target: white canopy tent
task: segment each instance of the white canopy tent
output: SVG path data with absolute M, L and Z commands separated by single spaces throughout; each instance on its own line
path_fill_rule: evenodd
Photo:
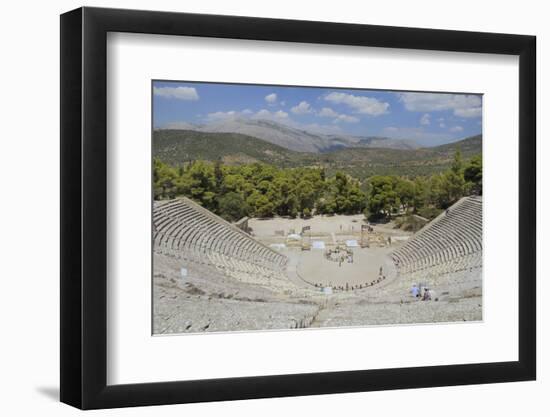
M 289 234 L 287 237 L 288 240 L 294 240 L 298 241 L 302 239 L 302 237 L 298 234 Z
M 325 242 L 323 241 L 313 241 L 312 244 L 312 249 L 316 249 L 323 250 L 325 249 Z

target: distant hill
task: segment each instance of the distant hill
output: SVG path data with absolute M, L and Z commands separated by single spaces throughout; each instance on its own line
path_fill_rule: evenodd
M 457 146 L 459 146 L 463 155 L 468 156 L 481 153 L 482 151 L 482 135 L 477 135 L 462 140 L 460 141 L 431 148 L 430 149 L 436 152 L 441 154 L 445 154 L 454 153 Z
M 355 177 L 363 179 L 373 175 L 401 175 L 410 176 L 429 175 L 446 170 L 450 167 L 457 147 L 461 150 L 463 158 L 467 159 L 482 152 L 482 139 L 480 135 L 458 141 L 454 143 L 430 148 L 409 149 L 365 148 L 343 149 L 316 157 L 316 159 L 331 172 L 341 170 Z
M 387 137 L 380 137 L 375 136 L 371 137 L 359 137 L 358 145 L 362 147 L 379 148 L 402 149 L 417 149 L 421 147 L 411 140 L 389 138 Z
M 331 146 L 333 142 L 325 136 L 294 128 L 283 124 L 268 120 L 240 119 L 230 119 L 201 126 L 200 130 L 206 132 L 229 133 L 237 133 L 261 139 L 272 144 L 280 146 L 287 149 L 299 152 L 319 152 Z
M 153 151 L 154 157 L 172 165 L 178 165 L 191 160 L 206 160 L 213 161 L 220 160 L 229 164 L 239 164 L 261 162 L 287 167 L 294 164 L 295 152 L 250 136 L 234 133 L 212 133 L 187 130 L 156 130 L 154 134 Z
M 238 164 L 260 162 L 272 164 L 284 168 L 303 166 L 324 166 L 329 173 L 340 170 L 362 179 L 374 175 L 386 175 L 390 174 L 414 176 L 427 175 L 447 169 L 450 165 L 456 148 L 460 148 L 465 159 L 481 152 L 481 136 L 475 136 L 450 144 L 431 148 L 407 149 L 346 147 L 327 152 L 298 152 L 246 135 L 235 133 L 223 133 L 201 132 L 193 130 L 163 130 L 154 130 L 153 137 L 153 155 L 164 162 L 177 166 L 189 161 L 196 160 L 222 161 L 228 164 Z
M 337 149 L 356 147 L 367 147 L 405 149 L 414 149 L 419 147 L 414 141 L 381 137 L 360 137 L 344 134 L 323 134 L 297 128 L 270 120 L 243 118 L 232 118 L 200 125 L 188 123 L 175 123 L 172 130 L 176 129 L 190 131 L 214 133 L 236 133 L 254 137 L 289 150 L 300 152 L 316 153 L 331 152 Z

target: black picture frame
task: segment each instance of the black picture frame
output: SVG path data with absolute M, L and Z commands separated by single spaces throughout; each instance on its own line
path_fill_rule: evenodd
M 84 7 L 61 15 L 61 298 L 60 318 L 61 322 L 61 401 L 82 409 L 90 409 L 337 393 L 534 380 L 536 376 L 536 83 L 536 38 L 532 36 L 273 19 L 95 8 Z M 327 44 L 516 55 L 519 59 L 519 305 L 519 361 L 404 368 L 264 376 L 107 386 L 107 122 L 106 99 L 107 90 L 106 51 L 108 32 L 119 32 Z

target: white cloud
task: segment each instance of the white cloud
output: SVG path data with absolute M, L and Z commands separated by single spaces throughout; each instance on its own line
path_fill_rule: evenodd
M 269 112 L 271 111 L 265 109 L 261 109 L 253 116 L 251 117 L 258 119 L 284 119 L 288 118 L 288 113 L 281 110 L 274 112 Z
M 446 128 L 446 124 L 442 122 L 440 124 L 439 122 L 439 127 L 442 128 Z
M 324 106 L 318 114 L 318 116 L 322 117 L 326 117 L 333 118 L 333 123 L 345 122 L 350 123 L 355 123 L 359 122 L 359 118 L 352 116 L 338 113 L 332 109 Z
M 229 111 L 225 112 L 221 111 L 217 111 L 219 112 L 215 112 L 207 114 L 206 118 L 210 121 L 214 121 L 225 120 L 229 119 L 236 118 L 241 114 L 241 112 L 235 111 Z
M 456 94 L 422 93 L 398 93 L 399 98 L 407 110 L 411 111 L 426 112 L 452 110 L 454 115 L 460 117 L 479 117 L 481 114 L 481 99 L 479 95 Z
M 383 102 L 371 97 L 363 96 L 358 96 L 350 94 L 338 92 L 332 92 L 325 96 L 324 100 L 339 104 L 344 104 L 352 108 L 356 113 L 367 114 L 373 116 L 377 116 L 388 113 L 389 103 Z
M 317 114 L 321 117 L 338 117 L 339 114 L 332 109 L 327 107 L 325 107 L 321 109 L 321 111 Z
M 154 95 L 157 96 L 167 98 L 171 98 L 191 101 L 198 100 L 199 96 L 195 88 L 191 87 L 186 87 L 180 86 L 178 87 L 154 87 L 153 90 Z
M 355 123 L 359 122 L 359 118 L 356 117 L 343 114 L 340 114 L 334 121 L 335 123 L 342 122 L 351 123 Z
M 277 95 L 276 93 L 273 93 L 266 95 L 265 98 L 264 98 L 267 103 L 271 105 L 276 104 L 277 100 Z
M 305 101 L 301 101 L 299 104 L 291 108 L 291 111 L 295 114 L 301 115 L 302 114 L 312 113 L 312 109 L 309 103 Z
M 275 113 L 275 117 L 280 118 L 286 118 L 288 117 L 288 113 L 281 110 L 280 110 L 276 112 Z
M 278 104 L 280 104 L 280 106 L 285 106 L 286 105 L 286 101 L 282 101 Z
M 480 117 L 482 113 L 482 108 L 480 107 L 472 107 L 474 108 L 460 109 L 456 109 L 454 112 L 455 115 L 459 117 L 468 118 Z
M 281 110 L 272 112 L 266 109 L 262 109 L 255 113 L 251 109 L 246 109 L 241 111 L 237 110 L 224 111 L 220 111 L 207 114 L 206 121 L 217 121 L 242 118 L 267 119 L 276 120 L 280 120 L 288 118 L 288 113 Z
M 453 126 L 455 127 L 451 127 L 449 130 L 454 133 L 461 132 L 464 130 L 463 127 L 459 126 Z
M 426 113 L 421 117 L 420 122 L 420 124 L 423 125 L 430 125 L 431 123 L 430 118 L 430 114 Z
M 300 123 L 293 120 L 287 112 L 281 110 L 275 111 L 271 111 L 266 109 L 262 109 L 256 112 L 252 112 L 249 108 L 241 111 L 235 110 L 225 111 L 221 111 L 210 113 L 201 121 L 206 122 L 217 122 L 225 120 L 236 120 L 240 118 L 246 119 L 263 120 L 270 120 L 290 127 L 315 133 L 320 133 L 325 134 L 330 133 L 334 134 L 344 132 L 334 120 L 330 124 L 306 123 Z M 183 122 L 178 122 L 161 127 L 163 128 L 186 129 L 194 129 L 194 124 Z M 339 120 L 351 122 L 351 120 L 343 120 L 347 116 L 341 115 L 345 117 Z

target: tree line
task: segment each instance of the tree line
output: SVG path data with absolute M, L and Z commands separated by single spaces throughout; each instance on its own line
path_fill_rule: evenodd
M 415 213 L 427 218 L 434 218 L 443 210 L 447 208 L 464 196 L 482 194 L 482 160 L 481 155 L 476 155 L 464 163 L 461 153 L 458 149 L 454 155 L 453 161 L 450 168 L 441 173 L 412 179 L 395 176 L 374 176 L 369 179 L 369 189 L 365 214 L 369 219 L 386 218 L 396 214 Z
M 220 162 L 194 161 L 175 168 L 155 158 L 153 168 L 154 198 L 158 200 L 186 196 L 227 220 L 234 221 L 245 216 L 262 218 L 275 216 L 308 217 L 314 214 L 354 214 L 363 213 L 370 218 L 391 216 L 404 210 L 418 212 L 428 209 L 444 209 L 464 195 L 481 192 L 482 169 L 480 155 L 464 163 L 458 150 L 450 169 L 440 174 L 412 179 L 396 176 L 374 176 L 362 182 L 341 171 L 337 171 L 331 176 L 327 176 L 325 169 L 321 167 L 280 168 L 269 164 L 259 163 L 236 165 L 227 165 Z

